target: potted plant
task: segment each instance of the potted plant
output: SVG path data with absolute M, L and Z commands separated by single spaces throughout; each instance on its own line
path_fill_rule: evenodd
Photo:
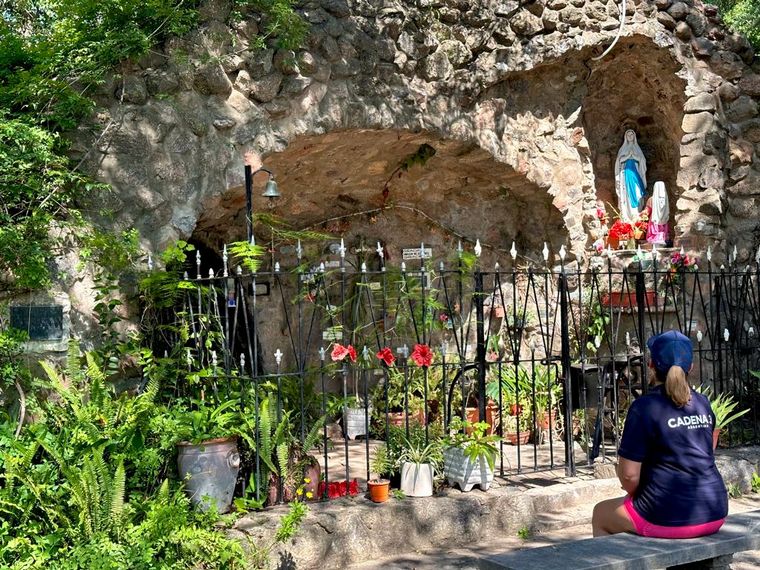
M 463 492 L 469 492 L 474 485 L 479 485 L 483 491 L 487 490 L 493 480 L 495 460 L 498 453 L 495 443 L 499 436 L 485 435 L 489 425 L 483 421 L 471 425 L 471 432 L 467 433 L 468 422 L 464 422 L 458 418 L 454 418 L 450 425 L 454 433 L 444 438 L 443 443 L 444 475 L 449 484 L 457 484 Z
M 749 408 L 733 413 L 738 404 L 733 398 L 732 394 L 722 393 L 711 399 L 710 404 L 716 419 L 715 425 L 713 427 L 713 449 L 717 448 L 720 433 L 727 425 L 750 411 Z M 710 399 L 710 392 L 708 389 L 704 394 Z
M 199 505 L 201 509 L 207 510 L 213 506 L 221 513 L 227 512 L 230 508 L 240 465 L 240 459 L 235 432 L 239 414 L 233 409 L 240 404 L 237 400 L 229 400 L 216 407 L 204 401 L 197 402 L 194 409 L 177 411 L 176 418 L 178 422 L 180 441 L 177 445 L 178 451 L 178 468 L 180 477 L 185 481 L 187 491 L 193 503 Z
M 389 458 L 387 447 L 383 444 L 376 449 L 375 456 L 372 461 L 371 470 L 376 476 L 376 478 L 368 480 L 368 489 L 371 500 L 376 503 L 381 503 L 387 501 L 389 496 L 390 480 L 384 477 L 392 472 L 393 467 Z
M 400 457 L 401 467 L 401 475 L 400 488 L 407 496 L 416 497 L 433 496 L 435 466 L 442 464 L 442 457 L 440 445 L 437 441 L 432 441 L 426 445 L 415 443 L 404 437 L 404 448 Z

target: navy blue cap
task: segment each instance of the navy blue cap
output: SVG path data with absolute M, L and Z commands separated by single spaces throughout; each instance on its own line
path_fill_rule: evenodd
M 672 330 L 650 337 L 647 342 L 651 357 L 654 366 L 659 372 L 666 373 L 673 366 L 678 366 L 688 373 L 692 365 L 692 355 L 693 347 L 692 342 L 688 337 L 677 331 Z

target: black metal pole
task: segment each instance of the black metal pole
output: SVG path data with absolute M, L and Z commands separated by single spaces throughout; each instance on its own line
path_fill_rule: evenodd
M 478 381 L 478 392 L 479 422 L 486 422 L 486 349 L 484 325 L 484 301 L 483 294 L 484 290 L 483 279 L 483 274 L 478 268 L 474 274 L 475 284 L 474 298 L 476 313 L 476 357 Z
M 252 220 L 252 170 L 250 165 L 245 165 L 245 182 L 246 204 L 246 218 L 247 240 L 250 244 L 253 233 Z
M 560 275 L 559 287 L 560 301 L 561 350 L 561 360 L 565 399 L 564 411 L 565 439 L 565 472 L 567 476 L 575 476 L 576 472 L 573 452 L 572 419 L 570 366 L 571 360 L 570 352 L 568 287 L 566 275 L 563 269 Z

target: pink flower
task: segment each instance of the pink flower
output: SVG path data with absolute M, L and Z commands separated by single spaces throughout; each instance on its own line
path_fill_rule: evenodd
M 488 351 L 486 354 L 485 358 L 487 362 L 495 362 L 499 360 L 499 356 L 498 352 L 494 351 Z
M 441 323 L 445 323 L 448 322 L 449 318 L 449 316 L 445 313 L 441 313 L 439 316 L 439 320 Z
M 391 348 L 385 347 L 376 354 L 376 357 L 383 362 L 389 367 L 393 365 L 395 361 L 395 358 L 393 354 Z
M 411 355 L 412 360 L 420 367 L 427 367 L 431 365 L 433 360 L 433 352 L 427 344 L 416 344 Z
M 352 345 L 344 346 L 336 342 L 331 353 L 331 359 L 335 362 L 344 360 L 348 356 L 352 362 L 356 361 L 357 353 Z

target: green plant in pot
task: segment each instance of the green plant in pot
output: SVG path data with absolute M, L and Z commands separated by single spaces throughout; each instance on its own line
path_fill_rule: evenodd
M 473 424 L 454 417 L 450 425 L 451 433 L 443 439 L 444 474 L 449 484 L 457 484 L 465 492 L 470 491 L 475 485 L 479 485 L 483 491 L 487 490 L 493 480 L 495 461 L 499 452 L 495 444 L 500 439 L 496 435 L 487 435 L 488 426 L 487 422 L 477 422 Z
M 237 409 L 239 402 L 235 400 L 229 400 L 217 406 L 203 401 L 196 402 L 194 408 L 176 411 L 175 416 L 178 422 L 181 441 L 177 444 L 179 476 L 186 482 L 186 489 L 192 501 L 205 510 L 214 505 L 219 512 L 226 512 L 230 508 L 240 465 L 240 459 L 235 431 L 239 416 Z
M 440 470 L 443 460 L 440 441 L 430 439 L 428 443 L 411 441 L 404 436 L 403 441 L 404 447 L 400 457 L 401 471 L 400 489 L 408 496 L 419 497 L 433 496 L 435 470 Z
M 389 497 L 390 481 L 386 476 L 390 475 L 394 468 L 388 454 L 388 450 L 386 444 L 381 444 L 375 451 L 375 455 L 371 464 L 371 471 L 376 475 L 368 481 L 368 489 L 371 500 L 376 503 L 381 503 L 387 501 Z
M 703 393 L 710 401 L 711 407 L 716 419 L 715 425 L 713 427 L 713 449 L 717 448 L 717 446 L 721 431 L 726 428 L 727 425 L 749 412 L 750 410 L 746 409 L 736 412 L 734 411 L 738 405 L 731 394 L 725 393 L 721 393 L 714 397 L 710 388 L 703 390 L 697 389 L 697 392 Z M 753 372 L 753 375 L 759 376 Z

